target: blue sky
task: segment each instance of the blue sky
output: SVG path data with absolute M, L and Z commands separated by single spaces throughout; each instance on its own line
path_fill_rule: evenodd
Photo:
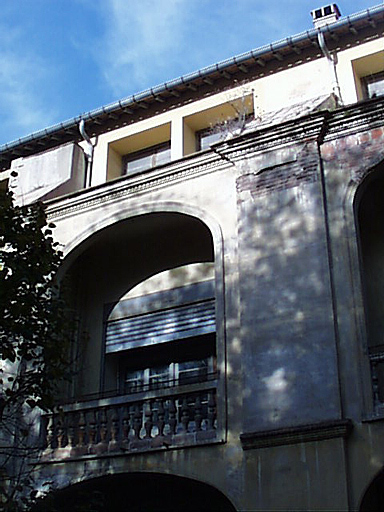
M 80 114 L 238 54 L 303 31 L 313 27 L 309 11 L 327 3 L 322 0 L 208 0 L 2 0 L 0 14 L 0 144 L 12 141 L 53 124 L 70 119 Z M 342 14 L 346 16 L 381 3 L 364 0 L 340 0 L 338 4 Z

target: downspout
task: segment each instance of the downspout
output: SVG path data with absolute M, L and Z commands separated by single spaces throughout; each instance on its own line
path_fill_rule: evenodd
M 340 88 L 336 70 L 337 59 L 337 55 L 332 55 L 326 45 L 323 31 L 322 33 L 320 30 L 317 35 L 318 35 L 318 42 L 323 54 L 327 59 L 329 66 L 330 73 L 332 82 L 332 91 L 336 98 L 338 103 L 342 106 L 343 102 L 341 96 Z
M 85 188 L 91 187 L 92 175 L 92 169 L 93 161 L 94 147 L 89 136 L 85 130 L 85 122 L 83 118 L 79 124 L 79 131 L 86 143 L 86 146 L 84 150 L 85 156 L 86 156 L 87 164 L 85 179 Z

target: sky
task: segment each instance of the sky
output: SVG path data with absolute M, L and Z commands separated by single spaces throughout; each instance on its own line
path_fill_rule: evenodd
M 11 141 L 155 86 L 228 58 L 312 28 L 311 10 L 327 3 L 323 0 L 139 0 L 1 0 L 0 21 L 0 145 Z M 338 0 L 338 5 L 342 15 L 346 16 L 379 4 L 379 0 Z

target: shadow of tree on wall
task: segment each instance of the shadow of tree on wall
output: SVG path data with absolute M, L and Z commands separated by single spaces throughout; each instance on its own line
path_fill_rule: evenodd
M 304 171 L 294 159 L 290 165 L 271 167 L 261 173 L 249 174 L 239 179 L 239 246 L 240 258 L 241 336 L 245 351 L 244 358 L 250 372 L 244 372 L 245 428 L 251 431 L 311 423 L 339 416 L 338 372 L 331 290 L 332 286 L 329 265 L 329 251 L 323 202 L 323 193 L 319 170 L 315 167 L 310 180 L 299 182 Z

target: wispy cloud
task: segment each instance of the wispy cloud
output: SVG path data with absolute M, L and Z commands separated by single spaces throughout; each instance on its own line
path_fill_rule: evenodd
M 124 0 L 103 0 L 102 8 L 105 16 L 105 23 L 106 31 L 99 42 L 96 53 L 96 58 L 99 62 L 105 79 L 116 95 L 123 95 L 133 88 L 139 90 L 143 88 L 141 84 L 147 84 L 149 79 L 169 66 L 173 59 L 178 59 L 180 48 L 177 43 L 181 42 L 191 0 L 140 0 L 140 2 L 128 2 Z
M 291 35 L 294 31 L 294 9 L 288 9 L 283 23 L 281 17 L 281 1 L 272 0 L 265 5 L 253 0 L 238 0 L 234 5 L 233 0 L 223 0 L 219 3 L 208 0 L 141 0 L 137 2 L 122 0 L 93 0 L 92 6 L 99 10 L 99 15 L 104 21 L 104 29 L 93 46 L 93 57 L 100 69 L 105 82 L 115 97 L 121 97 L 157 84 L 234 55 L 254 48 L 261 44 L 269 42 L 275 38 Z M 303 13 L 310 22 L 308 9 L 304 6 Z M 289 7 L 295 0 L 287 0 Z M 305 3 L 311 0 L 301 0 Z
M 15 135 L 26 134 L 45 127 L 53 122 L 54 116 L 53 106 L 45 106 L 41 97 L 41 91 L 48 78 L 48 71 L 41 58 L 24 48 L 18 46 L 18 36 L 17 32 L 12 33 L 9 28 L 0 27 L 0 32 L 8 34 L 1 37 L 0 44 L 0 109 L 2 121 L 2 132 L 9 131 L 8 140 L 14 139 Z

